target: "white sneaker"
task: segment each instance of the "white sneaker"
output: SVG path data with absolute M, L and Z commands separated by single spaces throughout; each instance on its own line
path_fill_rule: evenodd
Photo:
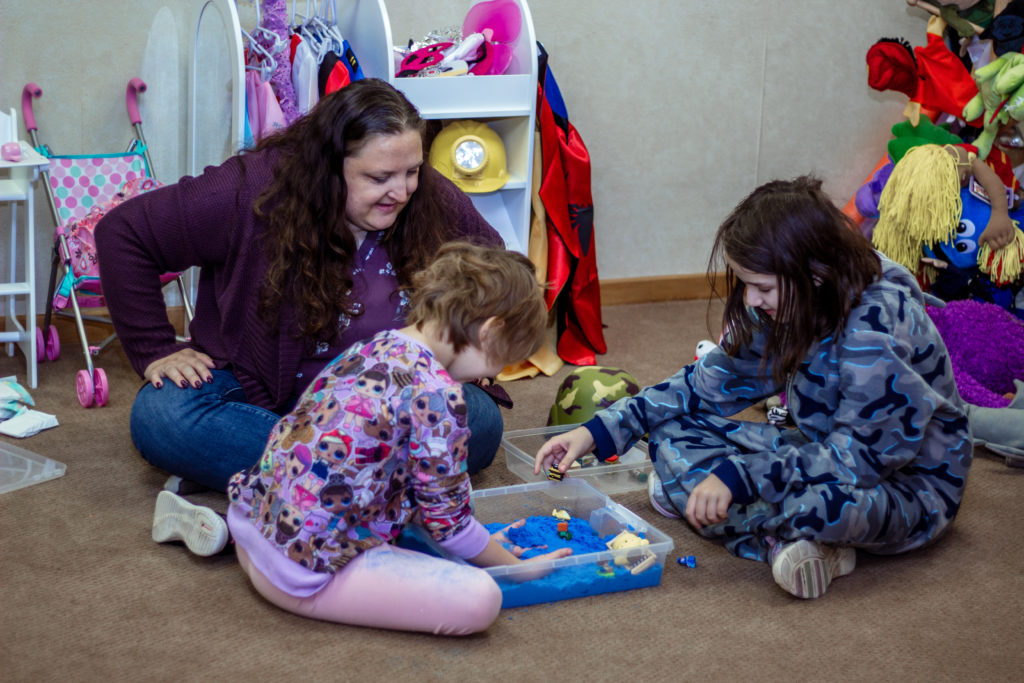
M 223 550 L 229 538 L 229 534 L 226 521 L 212 509 L 196 505 L 169 491 L 163 490 L 158 495 L 153 517 L 152 536 L 153 540 L 160 543 L 182 540 L 191 552 L 200 556 L 212 556 Z
M 833 579 L 849 574 L 854 570 L 856 562 L 856 550 L 851 547 L 833 547 L 803 539 L 792 542 L 779 543 L 771 549 L 769 559 L 774 579 L 779 586 L 794 596 L 805 599 L 813 599 L 822 596 Z
M 683 517 L 672 504 L 669 498 L 665 493 L 659 477 L 653 469 L 649 474 L 648 479 L 648 492 L 650 503 L 658 513 L 667 518 L 678 519 Z

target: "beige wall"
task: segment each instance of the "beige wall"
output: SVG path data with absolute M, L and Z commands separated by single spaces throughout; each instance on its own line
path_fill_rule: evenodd
M 755 0 L 636 0 L 614 3 L 579 0 L 533 0 L 531 7 L 537 38 L 546 47 L 571 118 L 592 154 L 598 263 L 601 279 L 703 273 L 714 230 L 730 208 L 755 186 L 770 179 L 811 172 L 820 175 L 837 203 L 845 203 L 877 162 L 905 102 L 901 95 L 876 93 L 866 86 L 865 52 L 881 36 L 903 36 L 916 45 L 923 44 L 926 15 L 898 0 L 788 0 L 772 3 Z M 23 83 L 35 80 L 45 92 L 35 107 L 42 140 L 62 154 L 122 149 L 131 138 L 122 96 L 128 78 L 140 74 L 151 86 L 142 101 L 143 120 L 160 179 L 174 179 L 184 170 L 186 72 L 193 30 L 188 21 L 190 0 L 0 0 L 0 108 L 18 107 Z M 461 23 L 469 0 L 386 0 L 394 41 L 401 44 L 434 28 Z M 41 191 L 37 196 L 39 280 L 46 278 L 51 224 Z M 213 111 L 208 125 L 222 128 L 223 114 Z M 9 224 L 7 208 L 1 207 L 0 226 Z M 253 12 L 242 3 L 243 26 Z M 6 258 L 0 276 L 7 277 Z

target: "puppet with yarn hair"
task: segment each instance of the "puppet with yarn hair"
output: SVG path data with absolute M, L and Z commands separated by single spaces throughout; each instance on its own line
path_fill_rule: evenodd
M 1017 222 L 1010 218 L 1006 189 L 1001 180 L 985 162 L 978 159 L 971 146 L 926 144 L 911 148 L 895 166 L 881 193 L 879 204 L 879 218 L 872 234 L 872 242 L 879 250 L 917 275 L 926 288 L 939 276 L 936 270 L 947 267 L 948 263 L 932 256 L 940 245 L 949 244 L 961 249 L 967 245 L 955 244 L 963 212 L 962 189 L 968 185 L 973 175 L 990 201 L 990 213 L 986 226 L 977 241 L 977 268 L 995 287 L 1012 286 L 1024 279 L 1024 236 Z

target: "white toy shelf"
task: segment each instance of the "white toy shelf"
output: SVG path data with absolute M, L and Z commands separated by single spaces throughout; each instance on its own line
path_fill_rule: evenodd
M 522 16 L 522 28 L 513 48 L 513 59 L 504 75 L 409 78 L 396 78 L 389 73 L 389 81 L 403 92 L 427 119 L 453 120 L 470 119 L 484 122 L 493 128 L 502 139 L 506 154 L 509 179 L 503 187 L 495 192 L 470 194 L 477 209 L 503 237 L 508 248 L 527 253 L 530 219 L 532 172 L 538 73 L 536 40 L 532 17 L 526 0 L 516 0 Z M 451 17 L 447 23 L 455 23 L 463 17 Z

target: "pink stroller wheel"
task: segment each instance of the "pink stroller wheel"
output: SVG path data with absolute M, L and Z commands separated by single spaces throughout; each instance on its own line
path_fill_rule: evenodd
M 45 349 L 45 345 L 42 328 L 36 327 L 36 358 L 37 362 L 43 362 L 46 358 Z
M 107 378 L 105 372 L 102 368 L 94 368 L 93 376 L 95 407 L 103 407 L 108 403 L 109 393 Z
M 88 370 L 82 369 L 76 375 L 76 389 L 78 400 L 83 407 L 88 408 L 93 405 L 94 397 L 94 386 L 92 377 Z
M 48 328 L 45 343 L 45 356 L 46 360 L 51 361 L 57 360 L 60 355 L 60 344 L 59 335 L 56 327 L 52 325 Z

